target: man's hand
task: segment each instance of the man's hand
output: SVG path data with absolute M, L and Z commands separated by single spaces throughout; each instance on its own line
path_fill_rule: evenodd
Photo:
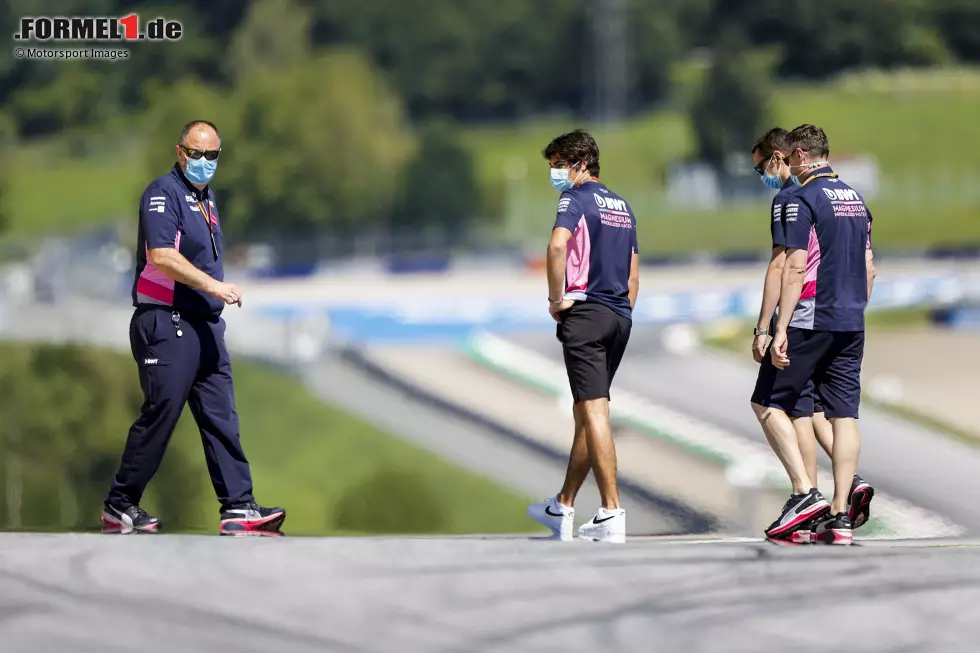
M 242 293 L 235 284 L 217 281 L 214 281 L 206 290 L 210 295 L 222 301 L 228 305 L 236 304 L 240 307 L 242 304 Z
M 557 323 L 562 322 L 558 314 L 563 311 L 568 309 L 574 304 L 574 300 L 565 299 L 559 303 L 549 303 L 549 312 L 552 317 Z
M 787 332 L 784 330 L 777 330 L 772 343 L 771 352 L 773 365 L 778 369 L 784 369 L 789 366 L 790 360 L 788 357 L 788 343 Z
M 765 355 L 768 336 L 766 335 L 759 335 L 754 337 L 751 350 L 752 352 L 753 358 L 757 363 L 761 363 Z

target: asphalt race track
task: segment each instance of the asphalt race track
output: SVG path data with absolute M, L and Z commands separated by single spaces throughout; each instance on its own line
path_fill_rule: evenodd
M 625 545 L 548 541 L 527 537 L 409 538 L 230 538 L 171 535 L 2 534 L 0 544 L 0 650 L 9 653 L 44 651 L 98 652 L 285 651 L 457 652 L 584 651 L 746 653 L 767 650 L 955 653 L 980 650 L 980 541 L 869 541 L 850 547 L 815 545 L 787 547 L 759 541 L 634 538 Z

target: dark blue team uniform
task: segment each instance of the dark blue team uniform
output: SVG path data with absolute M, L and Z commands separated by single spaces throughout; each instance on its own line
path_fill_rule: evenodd
M 194 288 L 175 282 L 154 267 L 147 257 L 148 249 L 175 248 L 195 266 L 217 280 L 223 281 L 223 238 L 212 191 L 196 189 L 175 165 L 171 172 L 151 182 L 141 198 L 136 271 L 132 293 L 135 310 L 130 327 L 131 350 L 138 365 L 144 400 L 139 419 L 131 426 L 119 469 L 106 500 L 120 509 L 139 504 L 145 488 L 158 469 L 185 403 L 189 404 L 200 431 L 210 476 L 219 502 L 226 507 L 253 501 L 250 468 L 240 443 L 238 415 L 235 406 L 230 358 L 225 345 L 225 321 L 220 317 L 224 303 Z
M 610 386 L 625 352 L 632 326 L 632 310 L 629 300 L 629 279 L 632 256 L 638 252 L 635 217 L 627 202 L 597 181 L 590 181 L 561 193 L 554 227 L 567 229 L 572 232 L 567 251 L 564 298 L 574 300 L 573 306 L 561 314 L 556 335 L 561 343 L 574 402 L 609 396 Z
M 771 207 L 771 231 L 772 247 L 786 247 L 785 224 L 786 206 L 790 198 L 797 188 L 797 184 L 792 178 L 788 178 L 773 199 Z M 810 417 L 816 412 L 823 412 L 823 408 L 815 391 L 814 385 L 811 379 L 806 385 L 800 397 L 791 411 L 786 412 L 792 417 Z M 774 370 L 770 357 L 766 356 L 761 363 L 760 374 L 771 374 Z M 770 325 L 770 334 L 775 333 L 778 316 L 778 306 Z M 766 367 L 773 368 L 768 370 L 762 369 Z
M 807 250 L 807 263 L 802 293 L 788 328 L 788 354 L 791 364 L 780 372 L 772 366 L 769 353 L 763 365 L 751 400 L 756 404 L 777 407 L 792 414 L 811 379 L 827 417 L 858 417 L 860 398 L 860 376 L 864 345 L 864 322 L 867 300 L 866 251 L 871 248 L 871 214 L 859 193 L 840 180 L 830 167 L 821 169 L 797 188 L 789 192 L 781 209 L 786 248 Z

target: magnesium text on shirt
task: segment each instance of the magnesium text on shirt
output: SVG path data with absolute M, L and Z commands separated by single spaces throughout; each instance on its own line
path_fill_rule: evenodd
M 180 40 L 183 30 L 181 22 L 158 17 L 148 21 L 144 25 L 136 13 L 123 17 L 22 17 L 20 21 L 20 31 L 14 34 L 14 40 L 53 42 L 70 42 L 79 41 L 94 42 L 101 41 L 105 42 L 135 40 L 168 41 Z

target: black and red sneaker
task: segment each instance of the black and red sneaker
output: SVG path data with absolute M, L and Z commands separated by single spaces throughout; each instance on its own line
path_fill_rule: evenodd
M 799 530 L 809 530 L 808 526 L 815 519 L 830 511 L 830 505 L 816 488 L 812 488 L 808 493 L 791 495 L 789 499 L 785 504 L 780 517 L 767 528 L 765 533 L 768 538 L 786 539 Z
M 117 533 L 126 534 L 134 532 L 147 532 L 151 533 L 159 531 L 161 523 L 159 518 L 151 515 L 137 505 L 133 505 L 126 508 L 120 508 L 106 502 L 101 517 L 103 525 L 102 532 L 107 533 Z
M 845 513 L 841 512 L 834 515 L 829 515 L 818 523 L 813 529 L 813 540 L 820 543 L 849 545 L 853 543 L 852 530 L 852 523 L 849 517 Z
M 286 518 L 286 511 L 281 508 L 264 508 L 253 501 L 234 505 L 223 509 L 221 513 L 221 521 L 218 532 L 223 535 L 235 535 L 256 532 L 277 532 Z
M 874 489 L 859 475 L 855 474 L 853 480 L 849 496 L 849 509 L 848 516 L 852 522 L 854 530 L 864 525 L 870 517 L 870 505 L 874 495 Z

